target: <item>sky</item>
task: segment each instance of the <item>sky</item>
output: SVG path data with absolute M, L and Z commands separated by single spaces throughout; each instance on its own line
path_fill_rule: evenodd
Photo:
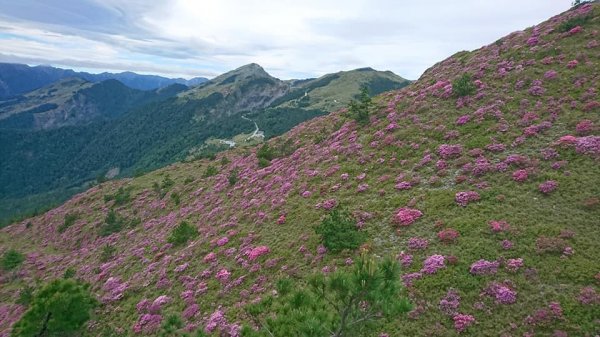
M 41 0 L 0 0 L 0 61 L 36 65 L 42 64 L 93 72 L 111 72 L 132 71 L 140 73 L 189 78 L 199 76 L 210 78 L 249 63 L 258 63 L 272 75 L 282 79 L 317 77 L 328 73 L 365 67 L 392 71 L 407 79 L 417 79 L 427 68 L 461 50 L 472 50 L 491 43 L 512 32 L 530 27 L 570 8 L 571 0 L 469 0 L 451 1 L 361 0 Z

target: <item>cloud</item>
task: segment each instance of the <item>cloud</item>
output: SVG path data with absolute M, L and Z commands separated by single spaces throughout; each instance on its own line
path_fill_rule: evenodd
M 297 1 L 221 0 L 217 1 L 199 0 L 0 0 L 0 42 L 3 46 L 0 60 L 14 60 L 18 62 L 52 64 L 86 70 L 134 71 L 172 76 L 213 76 L 251 62 L 259 63 L 274 75 L 282 78 L 319 76 L 326 73 L 368 66 L 382 70 L 391 70 L 404 77 L 415 79 L 431 65 L 459 51 L 476 49 L 514 31 L 527 28 L 569 8 L 570 0 L 491 1 L 467 0 L 456 2 L 434 0 L 426 2 L 387 0 L 311 0 Z

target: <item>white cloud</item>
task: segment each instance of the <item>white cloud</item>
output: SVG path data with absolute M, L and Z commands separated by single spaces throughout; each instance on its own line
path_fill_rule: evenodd
M 176 76 L 211 76 L 251 62 L 259 63 L 274 75 L 283 78 L 321 75 L 325 73 L 368 66 L 383 70 L 391 70 L 406 78 L 415 79 L 428 67 L 460 50 L 472 50 L 517 30 L 526 28 L 568 9 L 571 0 L 490 1 L 486 0 L 443 1 L 343 0 L 320 1 L 200 0 L 147 1 L 137 0 L 22 0 L 18 2 L 0 0 L 0 42 L 3 46 L 1 58 L 37 59 L 65 66 L 82 67 L 78 64 L 96 64 L 100 70 L 132 70 Z M 36 13 L 42 7 L 45 13 Z

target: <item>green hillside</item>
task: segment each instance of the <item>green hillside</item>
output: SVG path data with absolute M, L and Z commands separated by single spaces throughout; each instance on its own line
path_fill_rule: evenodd
M 257 64 L 249 64 L 215 78 L 199 86 L 188 89 L 180 84 L 153 91 L 140 91 L 129 88 L 114 80 L 91 84 L 78 79 L 65 80 L 30 93 L 18 99 L 0 103 L 0 153 L 5 163 L 0 169 L 0 221 L 5 223 L 12 217 L 53 206 L 94 183 L 105 175 L 122 177 L 135 175 L 162 167 L 177 161 L 209 157 L 230 147 L 228 143 L 235 142 L 235 146 L 249 146 L 264 141 L 264 135 L 268 138 L 282 134 L 301 122 L 330 112 L 324 108 L 336 97 L 339 105 L 346 104 L 358 93 L 360 85 L 368 85 L 375 93 L 382 88 L 380 82 L 389 90 L 407 85 L 408 81 L 386 72 L 366 71 L 353 71 L 336 74 L 337 80 L 320 84 L 310 107 L 270 107 L 277 103 L 286 105 L 287 100 L 280 100 L 295 89 L 289 83 L 272 77 Z M 253 133 L 258 126 L 262 133 Z

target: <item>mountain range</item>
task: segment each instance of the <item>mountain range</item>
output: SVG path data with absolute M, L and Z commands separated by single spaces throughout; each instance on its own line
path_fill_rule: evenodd
M 0 218 L 5 219 L 61 201 L 105 176 L 129 176 L 159 168 L 176 161 L 205 157 L 234 146 L 254 145 L 264 140 L 281 134 L 301 122 L 347 105 L 365 84 L 373 94 L 403 87 L 410 82 L 390 72 L 379 72 L 372 69 L 362 69 L 326 75 L 316 79 L 283 81 L 271 76 L 258 64 L 249 64 L 224 74 L 195 87 L 173 84 L 167 87 L 146 91 L 130 88 L 116 80 L 91 82 L 77 78 L 63 79 L 36 90 L 0 102 L 0 153 L 4 163 L 0 169 Z
M 24 64 L 0 63 L 0 99 L 5 99 L 20 95 L 42 87 L 63 79 L 76 77 L 91 82 L 99 82 L 111 79 L 117 80 L 133 89 L 144 90 L 151 90 L 169 86 L 173 84 L 182 84 L 188 86 L 194 86 L 206 82 L 207 78 L 198 77 L 188 80 L 180 78 L 169 78 L 153 75 L 142 75 L 131 72 L 113 73 L 103 72 L 105 73 L 95 74 L 84 72 L 77 72 L 70 69 L 63 69 L 50 66 L 36 66 L 32 67 Z

